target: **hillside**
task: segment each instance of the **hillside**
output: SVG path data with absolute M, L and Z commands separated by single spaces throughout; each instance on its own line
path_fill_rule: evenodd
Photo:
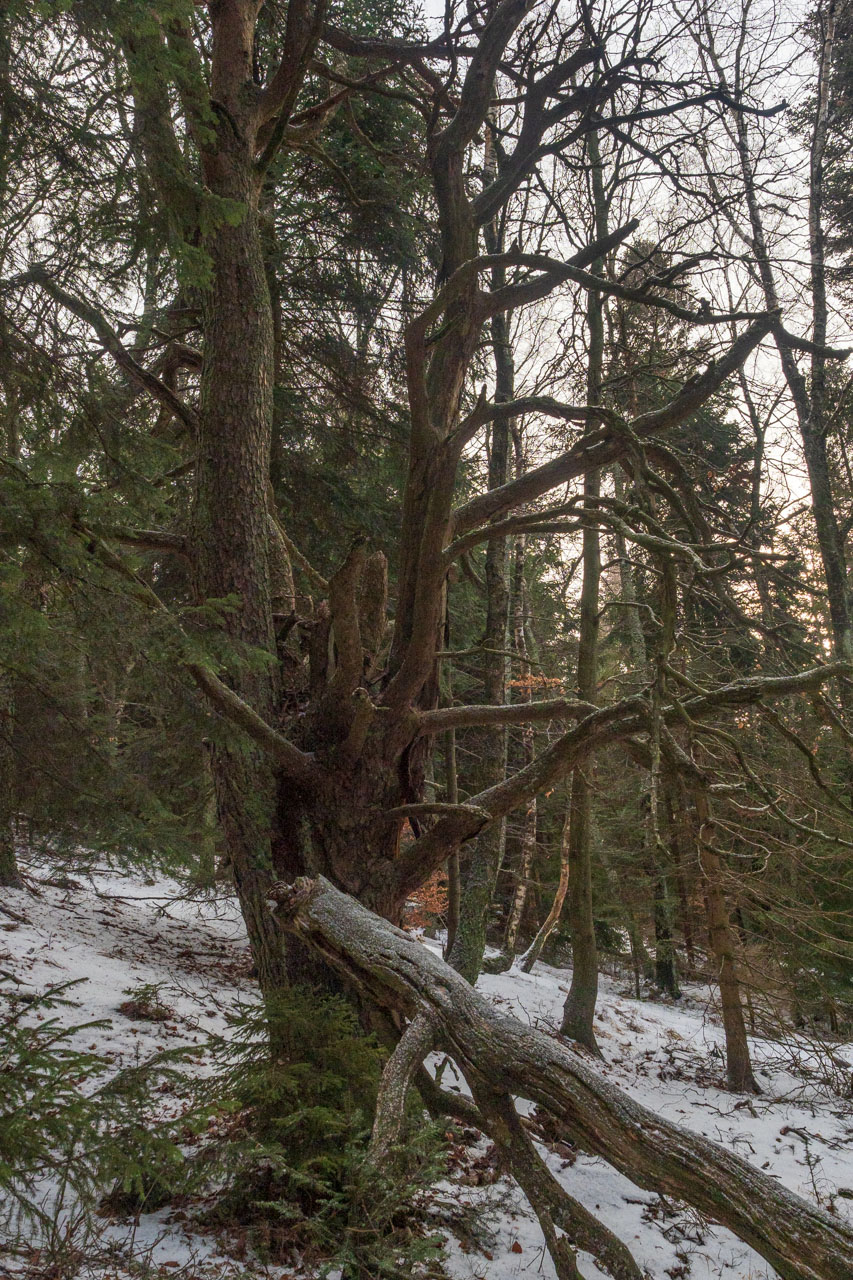
M 70 1006 L 58 1012 L 65 1025 L 104 1020 L 104 1025 L 78 1033 L 78 1043 L 107 1058 L 117 1071 L 160 1051 L 184 1047 L 192 1054 L 181 1070 L 198 1074 L 210 1070 L 210 1035 L 227 1033 L 228 1015 L 256 999 L 242 921 L 230 897 L 186 897 L 174 883 L 103 872 L 64 888 L 34 882 L 37 892 L 9 891 L 0 928 L 0 971 L 4 1004 L 71 980 Z M 620 977 L 605 977 L 595 1027 L 605 1059 L 601 1069 L 629 1093 L 663 1115 L 734 1149 L 799 1193 L 842 1215 L 853 1211 L 853 1106 L 849 1100 L 853 1046 L 834 1047 L 831 1059 L 802 1040 L 751 1041 L 762 1092 L 756 1099 L 738 1099 L 723 1089 L 722 1035 L 708 991 L 690 986 L 678 1004 L 633 999 Z M 655 1280 L 773 1280 L 768 1265 L 723 1229 L 709 1227 L 696 1213 L 639 1190 L 603 1164 L 559 1143 L 547 1150 L 549 1164 L 576 1197 L 624 1239 Z M 132 1219 L 104 1218 L 94 1235 L 73 1240 L 76 1271 L 62 1273 L 101 1280 L 123 1277 L 309 1277 L 317 1271 L 265 1266 L 238 1231 L 214 1237 L 192 1226 L 203 1205 L 192 1201 Z M 468 1221 L 458 1210 L 469 1204 L 483 1210 L 475 1239 L 449 1237 L 447 1269 L 454 1278 L 554 1277 L 539 1229 L 516 1188 L 493 1171 L 486 1142 L 469 1134 L 466 1149 L 455 1143 L 448 1180 L 437 1189 L 432 1212 L 437 1221 Z M 517 972 L 480 978 L 481 987 L 494 1003 L 547 1030 L 556 1026 L 570 974 L 540 963 L 530 976 Z M 35 1253 L 22 1246 L 1 1256 L 9 1275 L 51 1277 L 49 1251 Z M 164 1008 L 158 1021 L 139 1016 L 140 997 L 151 998 Z M 161 1114 L 180 1115 L 182 1098 L 164 1091 Z M 583 1274 L 591 1280 L 601 1274 L 588 1259 Z M 453 1088 L 452 1068 L 447 1066 L 443 1084 Z M 45 1205 L 56 1187 L 44 1184 Z

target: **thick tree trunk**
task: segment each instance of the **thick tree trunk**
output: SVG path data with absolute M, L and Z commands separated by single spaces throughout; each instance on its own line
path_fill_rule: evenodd
M 16 765 L 13 747 L 15 705 L 13 685 L 10 674 L 0 669 L 0 887 L 20 887 L 22 883 L 16 859 L 14 824 L 16 779 Z M 19 453 L 18 424 L 18 406 L 13 383 L 14 369 L 10 367 L 7 354 L 11 349 L 8 343 L 5 318 L 0 314 L 0 350 L 2 354 L 3 396 L 3 447 L 9 458 L 16 459 Z M 11 50 L 9 12 L 5 5 L 0 10 L 0 101 L 8 105 L 13 99 L 10 86 L 10 60 Z M 0 209 L 4 204 L 8 190 L 12 113 L 7 107 L 0 112 Z M 5 274 L 6 260 L 1 257 L 0 268 Z
M 528 1099 L 557 1120 L 569 1137 L 589 1152 L 603 1158 L 639 1186 L 685 1201 L 738 1235 L 776 1269 L 783 1280 L 848 1280 L 853 1268 L 853 1228 L 801 1199 L 731 1152 L 660 1117 L 628 1097 L 560 1041 L 495 1009 L 457 973 L 404 932 L 394 928 L 321 879 L 275 887 L 281 922 L 378 1004 L 413 1019 L 422 1011 L 434 1016 L 440 1045 L 466 1073 L 483 1078 L 493 1088 Z
M 211 89 L 220 104 L 215 149 L 205 154 L 205 177 L 212 194 L 240 211 L 239 220 L 221 217 L 202 241 L 210 263 L 210 285 L 202 293 L 203 357 L 200 392 L 198 453 L 192 530 L 196 589 L 199 600 L 229 601 L 221 622 L 233 652 L 226 657 L 228 685 L 267 723 L 274 724 L 278 707 L 276 649 L 272 615 L 268 499 L 274 370 L 273 315 L 265 265 L 258 206 L 260 186 L 254 171 L 256 119 L 245 88 L 250 77 L 253 16 L 233 5 L 216 16 Z M 266 907 L 265 892 L 273 876 L 271 838 L 275 823 L 278 781 L 269 757 L 254 743 L 235 735 L 232 741 L 218 743 L 210 755 L 219 819 L 262 990 L 274 991 L 287 980 L 282 941 Z

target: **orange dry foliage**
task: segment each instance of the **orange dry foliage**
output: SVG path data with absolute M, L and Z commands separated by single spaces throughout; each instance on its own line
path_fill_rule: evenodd
M 556 688 L 562 691 L 564 682 L 558 677 L 554 676 L 550 677 L 540 673 L 538 674 L 531 673 L 511 679 L 507 683 L 509 687 L 519 689 L 531 693 L 536 690 Z
M 445 872 L 440 868 L 431 877 L 408 901 L 406 912 L 406 925 L 410 927 L 425 928 L 434 925 L 446 916 L 448 902 L 447 893 L 447 881 Z

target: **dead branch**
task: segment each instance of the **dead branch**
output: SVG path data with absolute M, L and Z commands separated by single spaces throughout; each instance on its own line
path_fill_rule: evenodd
M 456 972 L 401 930 L 392 927 L 325 880 L 301 878 L 292 885 L 276 885 L 270 896 L 278 904 L 277 918 L 373 1001 L 413 1019 L 423 1011 L 435 1018 L 441 1046 L 467 1074 L 482 1076 L 493 1089 L 508 1090 L 539 1105 L 582 1148 L 603 1158 L 640 1187 L 686 1201 L 753 1247 L 786 1280 L 848 1280 L 853 1268 L 853 1229 L 797 1196 L 731 1152 L 656 1115 L 611 1084 L 563 1042 L 496 1010 Z

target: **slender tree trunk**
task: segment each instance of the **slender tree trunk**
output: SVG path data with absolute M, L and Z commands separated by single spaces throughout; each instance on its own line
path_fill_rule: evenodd
M 11 681 L 7 674 L 0 670 L 0 887 L 11 888 L 22 887 L 23 882 L 17 864 L 15 845 L 15 792 L 16 770 L 12 739 L 14 720 L 14 701 Z
M 593 1024 L 598 987 L 598 963 L 593 914 L 591 849 L 591 794 L 587 776 L 578 768 L 572 775 L 568 846 L 569 875 L 567 913 L 572 942 L 572 979 L 563 1014 L 561 1032 L 598 1053 Z M 599 632 L 600 543 L 598 529 L 589 527 L 583 529 L 583 577 L 580 605 L 580 631 L 577 678 L 578 697 L 589 702 L 597 701 L 598 636 Z M 590 289 L 587 304 L 589 342 L 587 384 L 588 403 L 595 406 L 601 402 L 604 347 L 603 299 Z M 596 236 L 607 233 L 607 211 L 602 164 L 596 132 L 591 130 L 587 139 L 590 162 Z M 592 470 L 584 477 L 584 506 L 593 508 L 600 493 L 600 473 Z M 600 259 L 593 269 L 602 272 L 604 264 Z
M 485 950 L 489 912 L 505 851 L 506 821 L 502 819 L 488 828 L 477 840 L 464 868 L 458 926 L 449 961 L 470 981 L 475 981 L 480 971 Z M 506 696 L 506 655 L 509 609 L 507 539 L 495 538 L 488 541 L 485 568 L 486 594 L 486 624 L 482 643 L 483 698 L 487 705 L 502 705 Z M 510 334 L 510 316 L 499 312 L 491 321 L 491 343 L 495 367 L 495 402 L 512 401 L 514 394 L 514 365 Z M 477 790 L 484 790 L 505 780 L 507 757 L 507 731 L 503 728 L 482 733 L 478 747 L 480 762 L 477 773 Z M 501 418 L 492 424 L 488 482 L 489 490 L 505 485 L 509 477 L 510 420 Z M 494 129 L 490 119 L 486 124 L 486 153 L 483 165 L 487 175 L 495 171 Z M 500 252 L 502 245 L 500 230 L 490 223 L 485 229 L 486 248 L 492 253 Z M 502 288 L 507 280 L 504 267 L 492 270 L 492 290 Z
M 448 891 L 448 904 L 447 935 L 445 947 L 445 959 L 449 956 L 453 948 L 459 925 L 461 890 L 460 861 L 458 850 L 454 850 L 447 859 Z M 447 802 L 454 805 L 458 803 L 458 783 L 455 729 L 448 729 L 444 736 L 447 783 Z
M 693 917 L 689 898 L 687 881 L 686 832 L 687 812 L 678 778 L 673 776 L 670 770 L 665 770 L 663 778 L 663 796 L 666 808 L 666 821 L 671 858 L 674 869 L 679 908 L 680 923 L 688 964 L 692 971 L 695 967 L 695 950 Z
M 809 479 L 814 520 L 829 600 L 834 656 L 844 661 L 853 658 L 853 621 L 848 584 L 844 540 L 838 520 L 825 432 L 825 357 L 818 349 L 813 355 L 810 381 L 799 368 L 793 350 L 777 330 L 776 337 L 781 366 L 794 403 Z M 834 3 L 818 9 L 821 28 L 817 100 L 809 156 L 809 238 L 813 328 L 812 339 L 820 347 L 826 343 L 828 315 L 825 276 L 823 214 L 823 172 L 828 133 L 831 64 L 836 24 Z M 744 112 L 734 111 L 733 120 L 750 224 L 751 240 L 768 311 L 780 308 L 779 297 L 759 200 L 751 154 L 748 122 Z M 847 710 L 853 709 L 853 693 L 848 682 L 842 681 L 842 696 Z M 709 52 L 723 84 L 725 76 L 711 43 Z
M 676 999 L 680 994 L 677 977 L 676 958 L 672 930 L 672 913 L 668 880 L 663 859 L 664 853 L 659 837 L 656 797 L 652 796 L 645 826 L 645 834 L 653 891 L 653 915 L 655 935 L 655 985 Z M 628 557 L 624 535 L 618 530 L 614 536 L 616 552 L 619 560 L 620 586 L 632 660 L 640 684 L 647 684 L 650 677 L 646 640 L 640 621 L 632 566 Z M 615 496 L 621 500 L 625 497 L 621 469 L 617 468 L 614 474 Z M 659 779 L 650 778 L 650 787 L 657 787 Z
M 536 850 L 537 824 L 537 803 L 534 797 L 525 808 L 520 852 L 516 882 L 506 926 L 504 938 L 504 952 L 510 959 L 514 956 L 516 944 L 527 900 L 528 887 Z M 525 752 L 525 763 L 529 763 L 527 750 Z
M 560 869 L 558 885 L 549 911 L 528 949 L 518 964 L 523 972 L 529 973 L 542 951 L 551 933 L 559 922 L 570 879 L 570 868 L 568 847 L 569 842 L 571 811 L 567 809 L 560 846 Z
M 452 964 L 470 981 L 475 981 L 483 962 L 489 912 L 505 849 L 506 821 L 502 819 L 488 828 L 478 839 L 468 857 L 463 876 L 458 927 L 450 956 Z M 499 705 L 505 701 L 505 686 L 508 607 L 506 539 L 497 538 L 489 541 L 486 562 L 487 617 L 483 641 L 483 692 L 486 705 Z M 477 791 L 484 790 L 505 780 L 507 758 L 507 731 L 501 728 L 481 733 L 478 748 Z M 508 423 L 494 424 L 489 472 L 489 488 L 504 484 L 508 477 Z M 511 369 L 511 357 L 508 351 L 498 360 L 498 368 Z M 504 398 L 511 398 L 511 393 L 504 390 Z M 495 339 L 496 361 L 499 342 Z M 505 333 L 504 323 L 496 327 Z
M 489 913 L 505 850 L 506 820 L 500 819 L 479 836 L 464 865 L 459 903 L 458 923 L 450 958 L 452 964 L 470 981 L 475 981 L 483 962 Z M 487 704 L 495 705 L 503 703 L 505 696 L 505 660 L 507 592 L 502 575 L 505 565 L 502 557 L 494 556 L 491 565 L 487 564 L 488 615 L 484 646 L 484 693 Z M 477 791 L 499 784 L 505 778 L 507 734 L 505 729 L 483 732 L 479 746 L 480 758 L 477 776 Z M 498 539 L 490 543 L 490 549 L 501 546 L 504 540 Z
M 593 1024 L 598 988 L 598 960 L 593 911 L 590 828 L 590 786 L 581 769 L 576 769 L 572 778 L 570 821 L 568 845 L 568 918 L 571 931 L 572 975 L 569 993 L 564 1006 L 561 1033 L 598 1053 Z
M 618 529 L 614 531 L 614 544 L 619 565 L 620 594 L 623 606 L 622 611 L 628 635 L 630 653 L 636 676 L 636 683 L 642 686 L 648 683 L 649 677 L 647 646 L 641 622 L 632 564 L 629 558 L 624 534 Z M 625 488 L 622 468 L 617 466 L 613 471 L 614 495 L 618 501 L 625 501 Z M 632 380 L 630 387 L 632 402 L 636 404 L 635 388 Z
M 528 887 L 536 850 L 538 805 L 535 795 L 525 807 L 517 877 L 505 931 L 503 951 L 512 960 L 527 900 Z M 527 607 L 527 596 L 524 575 L 526 541 L 523 534 L 515 538 L 514 555 L 513 601 L 513 649 L 519 660 L 518 671 L 520 700 L 530 701 L 531 695 L 530 679 L 531 675 L 526 649 L 525 626 Z M 522 728 L 524 766 L 530 765 L 534 757 L 534 726 L 529 724 Z M 524 464 L 521 454 L 519 435 L 516 431 L 514 438 L 516 445 L 516 475 L 523 474 Z
M 679 998 L 681 994 L 678 982 L 675 947 L 673 936 L 670 900 L 665 872 L 658 859 L 653 863 L 654 895 L 655 963 L 655 982 L 658 989 L 675 999 Z
M 712 821 L 708 802 L 703 790 L 697 790 L 695 799 L 700 825 L 698 836 L 699 859 L 704 881 L 708 915 L 709 942 L 717 973 L 726 1046 L 727 1076 L 729 1088 L 735 1092 L 760 1093 L 752 1071 L 748 1040 L 742 1009 L 736 959 L 735 942 L 723 886 L 723 871 L 720 858 L 712 842 Z

